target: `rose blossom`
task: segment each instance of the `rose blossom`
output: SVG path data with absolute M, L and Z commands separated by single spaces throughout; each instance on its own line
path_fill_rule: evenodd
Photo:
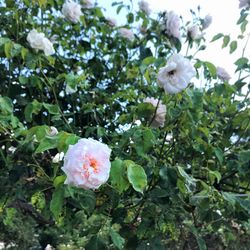
M 239 2 L 239 8 L 247 7 L 250 6 L 250 0 L 239 0 L 240 4 Z
M 216 70 L 217 70 L 217 74 L 218 78 L 222 80 L 223 81 L 229 81 L 231 77 L 227 71 L 223 68 L 221 67 L 217 67 Z
M 53 136 L 52 137 L 58 134 L 58 131 L 56 127 L 52 126 L 49 128 L 49 136 Z
M 145 100 L 144 98 L 144 103 L 149 103 L 153 105 L 155 109 L 157 107 L 156 111 L 151 118 L 153 120 L 151 124 L 152 127 L 156 128 L 160 127 L 164 127 L 166 112 L 166 105 L 162 104 L 162 102 L 157 100 L 158 99 L 150 98 L 146 98 Z M 157 105 L 158 103 L 158 107 Z
M 191 79 L 195 74 L 196 73 L 194 68 L 188 59 L 184 58 L 182 55 L 178 54 L 173 54 L 169 59 L 166 66 L 160 69 L 157 77 L 158 83 L 159 86 L 164 88 L 165 92 L 172 94 L 177 93 L 184 89 L 188 86 L 188 84 Z
M 211 25 L 212 21 L 212 16 L 208 14 L 209 15 L 206 15 L 204 19 L 202 21 L 202 29 L 206 29 L 207 28 Z
M 201 33 L 201 32 L 198 25 L 194 25 L 188 28 L 188 35 L 192 40 L 196 40 L 201 38 L 203 37 L 203 33 Z
M 180 18 L 175 12 L 171 11 L 168 13 L 165 14 L 162 25 L 162 29 L 165 33 L 178 39 L 180 39 L 180 22 L 181 22 Z
M 106 19 L 106 20 L 109 25 L 109 26 L 113 27 L 117 26 L 117 20 L 114 18 L 109 17 L 107 18 Z
M 72 1 L 67 1 L 63 4 L 62 11 L 63 15 L 69 20 L 74 23 L 76 23 L 80 21 L 80 17 L 82 14 L 81 10 L 81 6 L 77 3 Z
M 150 15 L 151 11 L 151 10 L 147 1 L 143 0 L 142 0 L 137 4 L 139 5 L 139 9 L 144 12 L 148 15 Z
M 120 28 L 119 31 L 120 35 L 125 38 L 131 40 L 135 39 L 134 38 L 134 34 L 130 29 L 124 28 Z
M 108 148 L 108 146 L 93 139 L 89 138 L 90 139 L 81 139 L 74 145 L 70 145 L 68 150 L 64 158 L 64 164 L 62 170 L 66 173 L 67 177 L 64 183 L 72 185 L 86 189 L 97 189 L 108 180 L 110 171 L 110 159 L 111 149 Z
M 90 0 L 81 0 L 82 6 L 85 8 L 92 8 L 93 6 L 93 2 Z
M 46 56 L 47 56 L 51 55 L 55 53 L 55 51 L 53 47 L 53 45 L 48 38 L 46 38 L 44 33 L 40 33 L 33 29 L 28 33 L 27 40 L 32 48 L 36 49 L 37 50 L 43 50 Z

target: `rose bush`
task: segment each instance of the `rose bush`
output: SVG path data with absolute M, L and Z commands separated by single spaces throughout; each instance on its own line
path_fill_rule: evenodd
M 118 1 L 112 4 L 118 14 L 124 13 L 126 20 L 121 24 L 109 20 L 103 8 L 93 1 L 37 0 L 0 0 L 0 181 L 0 242 L 10 249 L 135 249 L 249 249 L 250 240 L 249 135 L 249 59 L 247 53 L 249 6 L 248 1 L 239 1 L 238 37 L 234 38 L 222 33 L 216 34 L 210 42 L 220 44 L 222 48 L 232 54 L 237 52 L 241 55 L 235 62 L 235 72 L 219 70 L 217 61 L 212 62 L 202 59 L 199 53 L 210 45 L 205 34 L 199 39 L 189 39 L 188 28 L 196 24 L 200 32 L 209 28 L 211 17 L 192 12 L 193 20 L 185 20 L 170 10 L 163 13 L 148 15 L 146 4 L 137 5 L 137 1 Z M 237 47 L 243 40 L 245 44 L 242 51 Z

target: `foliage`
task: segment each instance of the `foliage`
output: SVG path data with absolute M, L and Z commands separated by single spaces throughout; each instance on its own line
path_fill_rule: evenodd
M 160 28 L 161 13 L 157 18 L 148 17 L 143 11 L 133 11 L 130 5 L 114 2 L 113 7 L 127 12 L 127 29 L 140 22 L 145 30 L 143 34 L 137 31 L 132 41 L 120 36 L 117 27 L 111 27 L 101 7 L 83 8 L 80 22 L 73 24 L 61 15 L 62 0 L 41 0 L 37 1 L 19 0 L 1 0 L 0 5 L 0 78 L 1 84 L 0 97 L 0 240 L 13 249 L 44 249 L 48 243 L 58 249 L 196 249 L 247 249 L 250 243 L 250 197 L 244 194 L 250 195 L 250 160 L 249 137 L 250 128 L 249 91 L 250 60 L 244 55 L 235 62 L 238 79 L 235 83 L 223 82 L 217 78 L 215 65 L 211 62 L 201 61 L 192 49 L 198 51 L 204 50 L 205 38 L 194 41 L 187 40 L 182 44 L 174 38 L 165 35 Z M 79 139 L 89 137 L 102 141 L 112 148 L 112 167 L 109 181 L 99 189 L 94 191 L 63 185 L 65 177 L 60 169 L 63 163 L 54 160 L 55 154 L 67 151 L 69 145 L 75 144 Z M 174 52 L 183 51 L 188 45 L 190 49 L 187 56 L 194 64 L 197 71 L 197 78 L 205 87 L 199 90 L 191 83 L 187 89 L 175 95 L 167 95 L 157 86 L 156 78 L 159 68 L 165 65 L 168 57 Z M 28 32 L 33 28 L 45 33 L 46 37 L 55 39 L 54 47 L 56 51 L 54 55 L 46 57 L 42 51 L 36 51 L 30 47 L 26 39 Z M 166 124 L 163 128 L 150 128 L 150 118 L 154 113 L 152 106 L 142 103 L 147 96 L 159 99 L 167 106 Z M 212 42 L 222 41 L 222 47 L 233 53 L 237 50 L 237 40 L 231 40 L 230 36 L 220 33 L 213 38 Z M 238 23 L 241 35 L 236 39 L 244 39 L 249 15 L 249 7 L 241 11 Z M 59 133 L 55 135 L 50 135 L 50 126 L 56 127 Z M 195 22 L 202 22 L 193 12 Z M 182 27 L 186 31 L 187 23 Z

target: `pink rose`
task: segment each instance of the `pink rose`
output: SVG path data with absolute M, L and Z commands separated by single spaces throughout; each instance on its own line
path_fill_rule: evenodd
M 107 145 L 90 138 L 88 139 L 81 139 L 74 145 L 70 145 L 68 150 L 64 158 L 64 164 L 62 170 L 66 173 L 67 177 L 64 184 L 72 185 L 86 189 L 97 189 L 108 180 L 110 171 L 110 159 L 111 149 L 109 149 Z

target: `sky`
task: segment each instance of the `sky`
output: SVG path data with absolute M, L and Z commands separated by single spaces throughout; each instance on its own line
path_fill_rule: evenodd
M 240 17 L 239 0 L 147 0 L 153 12 L 152 15 L 155 15 L 161 11 L 165 10 L 170 11 L 172 10 L 183 17 L 184 21 L 192 20 L 190 9 L 197 11 L 198 4 L 200 7 L 201 18 L 208 14 L 209 14 L 213 17 L 213 21 L 210 27 L 206 31 L 205 37 L 207 41 L 211 41 L 212 37 L 218 33 L 222 33 L 226 35 L 230 35 L 231 40 L 235 40 L 240 33 L 240 27 L 235 24 Z M 234 62 L 241 56 L 243 48 L 246 42 L 246 39 L 238 40 L 238 48 L 233 54 L 229 54 L 229 48 L 221 49 L 222 39 L 212 43 L 208 43 L 205 51 L 199 53 L 197 57 L 202 60 L 211 61 L 215 66 L 219 66 L 224 68 L 228 71 L 232 78 L 232 81 L 237 79 L 238 75 L 234 74 L 235 68 Z M 112 0 L 97 0 L 98 4 L 106 9 L 107 16 L 111 16 L 117 19 L 119 25 L 125 24 L 125 20 L 122 13 L 118 16 L 115 11 L 116 7 L 111 7 Z M 245 51 L 245 57 L 250 57 L 250 43 Z M 138 0 L 133 0 L 134 8 L 138 8 Z M 129 0 L 124 0 L 123 3 L 129 3 Z M 121 1 L 117 0 L 115 1 L 119 2 Z

